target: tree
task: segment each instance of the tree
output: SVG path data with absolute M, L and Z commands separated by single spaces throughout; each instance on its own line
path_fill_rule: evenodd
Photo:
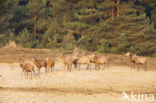
M 8 0 L 0 0 L 0 14 L 1 16 L 4 12 L 7 5 Z
M 156 29 L 153 28 L 156 27 L 156 0 L 9 0 L 8 2 L 4 2 L 4 0 L 2 0 L 0 6 L 6 9 L 0 9 L 0 12 L 3 11 L 3 15 L 1 15 L 0 20 L 0 42 L 2 46 L 10 40 L 14 40 L 18 43 L 22 43 L 23 47 L 40 48 L 53 48 L 69 50 L 74 49 L 74 47 L 78 47 L 90 51 L 95 51 L 111 53 L 123 53 L 129 51 L 136 53 L 140 55 L 155 55 L 156 43 Z

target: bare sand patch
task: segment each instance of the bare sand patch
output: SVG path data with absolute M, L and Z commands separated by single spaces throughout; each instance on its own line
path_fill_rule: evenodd
M 143 93 L 151 93 L 156 94 L 156 71 L 148 71 L 146 72 L 142 70 L 143 71 L 137 72 L 135 69 L 131 70 L 129 67 L 125 66 L 111 66 L 110 69 L 101 70 L 97 71 L 93 70 L 91 71 L 79 70 L 81 71 L 73 70 L 72 72 L 68 72 L 64 71 L 58 69 L 59 67 L 54 67 L 58 70 L 48 73 L 44 73 L 44 69 L 42 67 L 42 74 L 32 79 L 27 79 L 22 75 L 21 74 L 21 70 L 18 63 L 11 64 L 7 64 L 3 63 L 5 64 L 0 64 L 0 88 L 0 102 L 5 103 L 61 103 L 112 103 L 116 102 L 121 103 L 122 91 L 130 92 L 131 91 Z

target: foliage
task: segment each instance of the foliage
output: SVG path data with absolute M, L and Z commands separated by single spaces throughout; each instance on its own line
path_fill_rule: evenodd
M 15 42 L 27 48 L 45 48 L 56 49 L 71 50 L 77 47 L 85 50 L 92 51 L 97 51 L 103 53 L 124 53 L 128 51 L 142 55 L 147 55 L 152 56 L 156 54 L 156 0 L 134 0 L 120 0 L 120 3 L 118 4 L 112 0 L 52 0 L 50 3 L 51 6 L 47 6 L 47 0 L 0 0 L 0 46 L 3 46 L 11 40 L 17 41 Z M 118 16 L 118 10 L 120 8 Z

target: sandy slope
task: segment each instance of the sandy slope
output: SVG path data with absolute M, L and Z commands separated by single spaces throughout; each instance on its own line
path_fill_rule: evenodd
M 21 73 L 21 69 L 20 69 L 18 64 L 0 64 L 0 99 L 0 103 L 56 103 L 113 103 L 117 102 L 120 103 L 121 101 L 121 97 L 123 96 L 122 91 L 130 92 L 131 91 L 143 93 L 149 93 L 156 94 L 156 71 L 149 71 L 145 72 L 143 71 L 137 72 L 136 70 L 132 70 L 128 67 L 124 66 L 112 66 L 108 69 L 97 71 L 87 71 L 83 70 L 77 71 L 73 70 L 72 72 L 60 71 L 61 67 L 54 67 L 59 71 L 55 71 L 50 73 L 43 73 L 44 71 L 43 67 L 42 69 L 42 74 L 31 80 L 32 79 L 25 79 L 25 78 Z

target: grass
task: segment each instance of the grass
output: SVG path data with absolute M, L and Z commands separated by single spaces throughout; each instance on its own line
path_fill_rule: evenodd
M 0 55 L 4 55 L 5 53 L 4 52 L 0 52 Z
M 44 49 L 38 49 L 22 48 L 0 48 L 0 63 L 12 63 L 17 62 L 20 60 L 18 59 L 31 60 L 32 57 L 36 57 L 45 58 L 47 56 L 48 56 L 52 57 L 57 55 L 55 54 L 61 50 L 56 49 L 58 50 Z M 104 54 L 96 53 L 99 55 L 107 55 L 109 56 L 111 61 L 110 60 L 110 65 L 119 65 L 128 66 L 129 64 L 129 60 L 124 54 L 118 55 L 117 54 L 105 53 Z M 156 66 L 156 59 L 152 57 L 153 58 L 149 57 L 149 68 L 150 66 L 153 70 Z M 62 52 L 70 52 L 68 51 L 61 51 Z

